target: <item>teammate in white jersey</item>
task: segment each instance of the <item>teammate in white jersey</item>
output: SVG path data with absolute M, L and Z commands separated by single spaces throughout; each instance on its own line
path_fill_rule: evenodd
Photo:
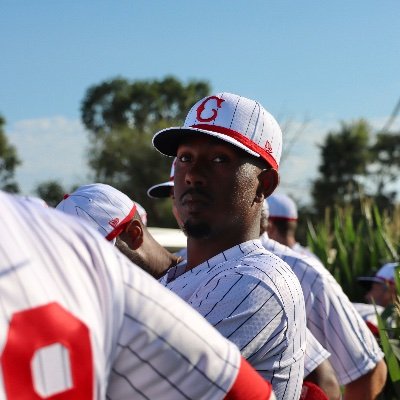
M 310 251 L 307 247 L 302 246 L 296 239 L 296 233 L 298 218 L 298 213 L 296 204 L 290 197 L 282 193 L 273 193 L 267 200 L 269 211 L 268 234 L 270 238 L 291 248 L 295 251 L 308 256 L 314 257 L 318 259 L 316 255 Z
M 175 268 L 167 274 L 166 285 L 183 298 L 197 310 L 222 333 L 239 347 L 242 353 L 257 370 L 272 383 L 277 399 L 299 399 L 304 370 L 304 357 L 306 334 L 304 300 L 299 282 L 287 264 L 264 249 L 258 239 L 261 210 L 265 197 L 272 193 L 278 182 L 278 167 L 282 142 L 281 131 L 275 119 L 258 102 L 226 92 L 201 99 L 189 112 L 183 127 L 166 129 L 155 134 L 153 144 L 163 154 L 177 157 L 174 179 L 174 201 L 187 238 L 187 262 L 185 270 L 180 276 L 174 275 Z
M 265 399 L 274 398 L 270 387 L 241 357 L 237 348 L 223 337 L 185 303 L 132 263 L 87 225 L 55 210 L 42 208 L 13 196 L 0 192 L 0 320 L 2 334 L 0 338 L 1 362 L 0 397 L 10 399 L 40 399 L 57 397 L 61 399 L 223 399 Z
M 55 207 L 59 210 L 82 219 L 88 223 L 109 241 L 116 245 L 116 247 L 132 261 L 157 278 L 162 276 L 167 268 L 179 262 L 179 257 L 171 254 L 160 246 L 151 235 L 143 222 L 143 217 L 147 216 L 144 210 L 141 210 L 139 205 L 122 192 L 109 185 L 97 183 L 81 186 L 72 193 L 65 195 L 63 200 Z
M 345 386 L 344 399 L 353 400 L 375 399 L 382 389 L 386 378 L 386 366 L 383 360 L 383 354 L 376 340 L 335 279 L 317 259 L 299 254 L 288 247 L 269 238 L 266 231 L 261 235 L 261 241 L 264 247 L 278 256 L 292 267 L 293 271 L 299 279 L 305 296 L 307 319 L 307 326 L 317 339 L 331 354 L 330 361 L 336 373 L 340 384 Z

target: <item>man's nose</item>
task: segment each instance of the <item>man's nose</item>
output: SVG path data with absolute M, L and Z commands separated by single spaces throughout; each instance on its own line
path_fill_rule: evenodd
M 207 173 L 205 164 L 200 161 L 196 161 L 191 163 L 189 167 L 187 168 L 185 176 L 185 181 L 187 185 L 196 186 L 204 186 L 206 182 L 206 177 Z

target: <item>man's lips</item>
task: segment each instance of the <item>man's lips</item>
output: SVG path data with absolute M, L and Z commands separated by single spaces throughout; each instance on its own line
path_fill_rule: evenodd
M 196 189 L 189 189 L 183 193 L 180 197 L 180 201 L 182 205 L 187 205 L 191 206 L 192 205 L 208 205 L 211 199 L 208 193 L 206 193 L 202 190 Z

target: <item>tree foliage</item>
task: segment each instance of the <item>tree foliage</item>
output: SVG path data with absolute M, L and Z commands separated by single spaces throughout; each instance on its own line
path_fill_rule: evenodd
M 396 193 L 390 192 L 387 185 L 398 178 L 400 170 L 400 135 L 384 133 L 378 134 L 374 139 L 372 129 L 363 119 L 352 123 L 343 123 L 339 132 L 330 132 L 321 146 L 321 163 L 319 167 L 319 176 L 313 183 L 312 194 L 316 211 L 321 217 L 327 207 L 332 208 L 336 206 L 357 205 L 363 197 L 371 197 L 381 207 L 392 207 Z
M 19 192 L 19 187 L 14 178 L 15 170 L 21 163 L 20 159 L 18 158 L 16 148 L 8 142 L 7 138 L 4 132 L 5 119 L 0 115 L 0 189 L 9 192 L 15 193 Z
M 45 201 L 51 207 L 55 207 L 63 198 L 63 197 L 67 192 L 59 182 L 54 180 L 48 180 L 50 181 L 43 182 L 37 185 L 34 191 L 38 196 Z
M 171 211 L 171 204 L 167 201 L 149 199 L 146 194 L 149 187 L 168 180 L 172 159 L 162 155 L 152 147 L 152 137 L 155 132 L 166 127 L 181 125 L 190 107 L 199 99 L 206 96 L 210 91 L 208 83 L 200 81 L 190 81 L 186 85 L 173 77 L 167 77 L 161 80 L 147 80 L 130 82 L 123 78 L 118 78 L 98 84 L 89 88 L 82 103 L 81 110 L 82 121 L 89 132 L 90 142 L 88 157 L 89 165 L 93 171 L 96 181 L 111 184 L 139 203 L 148 211 L 149 225 L 166 226 L 176 226 Z
M 109 133 L 114 129 L 127 127 L 136 129 L 140 132 L 145 132 L 155 124 L 163 121 L 167 124 L 183 121 L 189 108 L 199 99 L 207 95 L 210 90 L 208 83 L 201 81 L 191 81 L 186 85 L 170 75 L 162 80 L 139 80 L 131 82 L 123 78 L 116 78 L 93 86 L 88 89 L 81 107 L 82 120 L 87 129 L 94 134 L 103 133 Z
M 371 168 L 371 173 L 376 185 L 376 200 L 380 208 L 387 207 L 395 201 L 396 191 L 388 189 L 389 185 L 399 179 L 400 167 L 400 134 L 395 134 L 386 132 L 382 132 L 377 135 L 375 143 L 371 147 L 371 157 L 373 161 Z

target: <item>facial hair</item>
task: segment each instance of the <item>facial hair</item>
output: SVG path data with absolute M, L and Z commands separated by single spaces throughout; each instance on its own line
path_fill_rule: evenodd
M 203 222 L 197 223 L 193 223 L 189 221 L 186 221 L 183 226 L 183 230 L 186 235 L 186 236 L 191 237 L 197 239 L 204 239 L 208 237 L 211 233 L 211 228 L 208 223 Z

